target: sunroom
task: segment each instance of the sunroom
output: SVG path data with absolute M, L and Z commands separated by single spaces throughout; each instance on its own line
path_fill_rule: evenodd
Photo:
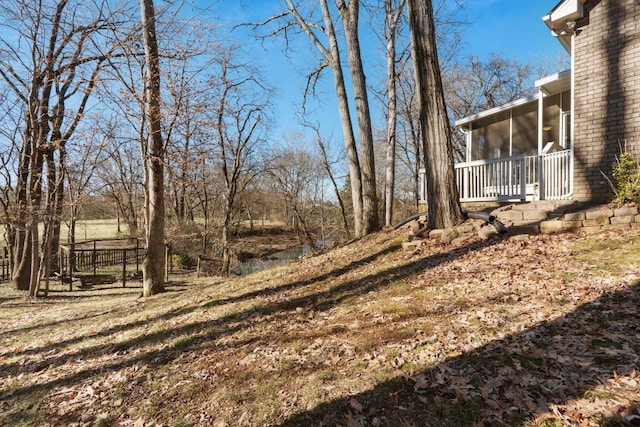
M 540 200 L 557 200 L 570 198 L 572 193 L 573 161 L 572 151 L 571 88 L 571 71 L 567 70 L 536 81 L 537 94 L 456 121 L 455 125 L 465 134 L 466 146 L 466 160 L 455 165 L 456 177 L 461 202 L 494 201 L 514 202 Z M 426 184 L 422 173 L 420 188 L 423 196 Z

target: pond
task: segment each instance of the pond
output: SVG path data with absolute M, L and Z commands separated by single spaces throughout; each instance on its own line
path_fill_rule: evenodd
M 240 275 L 243 275 L 265 270 L 274 267 L 290 263 L 296 261 L 303 255 L 309 252 L 309 246 L 298 246 L 292 248 L 274 253 L 264 257 L 247 259 L 234 269 L 233 268 L 233 273 Z

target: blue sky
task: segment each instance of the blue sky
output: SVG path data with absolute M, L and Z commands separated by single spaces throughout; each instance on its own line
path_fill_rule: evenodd
M 541 18 L 557 4 L 557 0 L 468 0 L 467 5 L 468 17 L 471 23 L 465 35 L 465 52 L 472 52 L 482 57 L 494 52 L 504 53 L 507 57 L 514 57 L 524 62 L 544 57 L 551 58 L 567 53 L 559 42 L 553 37 Z
M 466 0 L 466 19 L 470 24 L 465 32 L 460 54 L 464 56 L 472 53 L 484 59 L 493 53 L 500 53 L 507 57 L 516 58 L 522 62 L 537 61 L 551 62 L 567 53 L 552 35 L 541 19 L 557 4 L 557 0 Z M 282 50 L 284 43 L 281 38 L 266 41 L 263 46 L 252 40 L 247 42 L 245 30 L 233 31 L 234 38 L 243 40 L 243 48 L 261 68 L 269 80 L 276 86 L 278 95 L 275 104 L 276 123 L 271 136 L 276 139 L 284 133 L 301 131 L 296 114 L 300 104 L 305 81 L 304 73 L 316 67 L 317 63 L 314 59 L 314 49 L 306 38 L 302 38 L 293 45 L 299 50 L 288 59 L 284 56 Z M 221 0 L 208 9 L 225 23 L 258 22 L 277 13 L 285 2 L 281 0 Z M 326 70 L 322 81 L 320 102 L 314 104 L 314 120 L 320 120 L 323 133 L 335 140 L 333 144 L 341 144 L 341 133 L 334 93 L 331 73 Z M 376 43 L 367 43 L 366 39 L 362 54 L 366 59 L 372 57 L 384 58 Z M 375 73 L 382 73 L 383 58 L 380 66 L 367 76 L 369 84 L 376 81 Z M 377 46 L 371 50 L 367 46 Z M 373 111 L 374 116 L 380 112 Z

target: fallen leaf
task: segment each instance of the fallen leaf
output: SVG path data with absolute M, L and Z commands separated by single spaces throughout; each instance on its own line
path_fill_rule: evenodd
M 350 398 L 349 403 L 350 407 L 357 411 L 361 413 L 363 410 L 363 405 L 354 398 Z

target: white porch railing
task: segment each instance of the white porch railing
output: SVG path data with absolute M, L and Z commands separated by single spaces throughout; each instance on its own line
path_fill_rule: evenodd
M 534 156 L 517 156 L 460 163 L 455 165 L 457 183 L 461 202 L 490 201 L 502 201 L 517 202 L 527 200 L 557 200 L 569 198 L 572 194 L 573 180 L 573 165 L 571 149 L 557 152 Z M 420 200 L 424 201 L 426 190 L 424 169 L 420 170 Z
M 560 200 L 570 198 L 573 192 L 573 159 L 572 150 L 565 150 L 546 154 L 540 156 L 542 159 L 542 168 L 543 172 L 542 181 L 542 192 L 544 200 Z

